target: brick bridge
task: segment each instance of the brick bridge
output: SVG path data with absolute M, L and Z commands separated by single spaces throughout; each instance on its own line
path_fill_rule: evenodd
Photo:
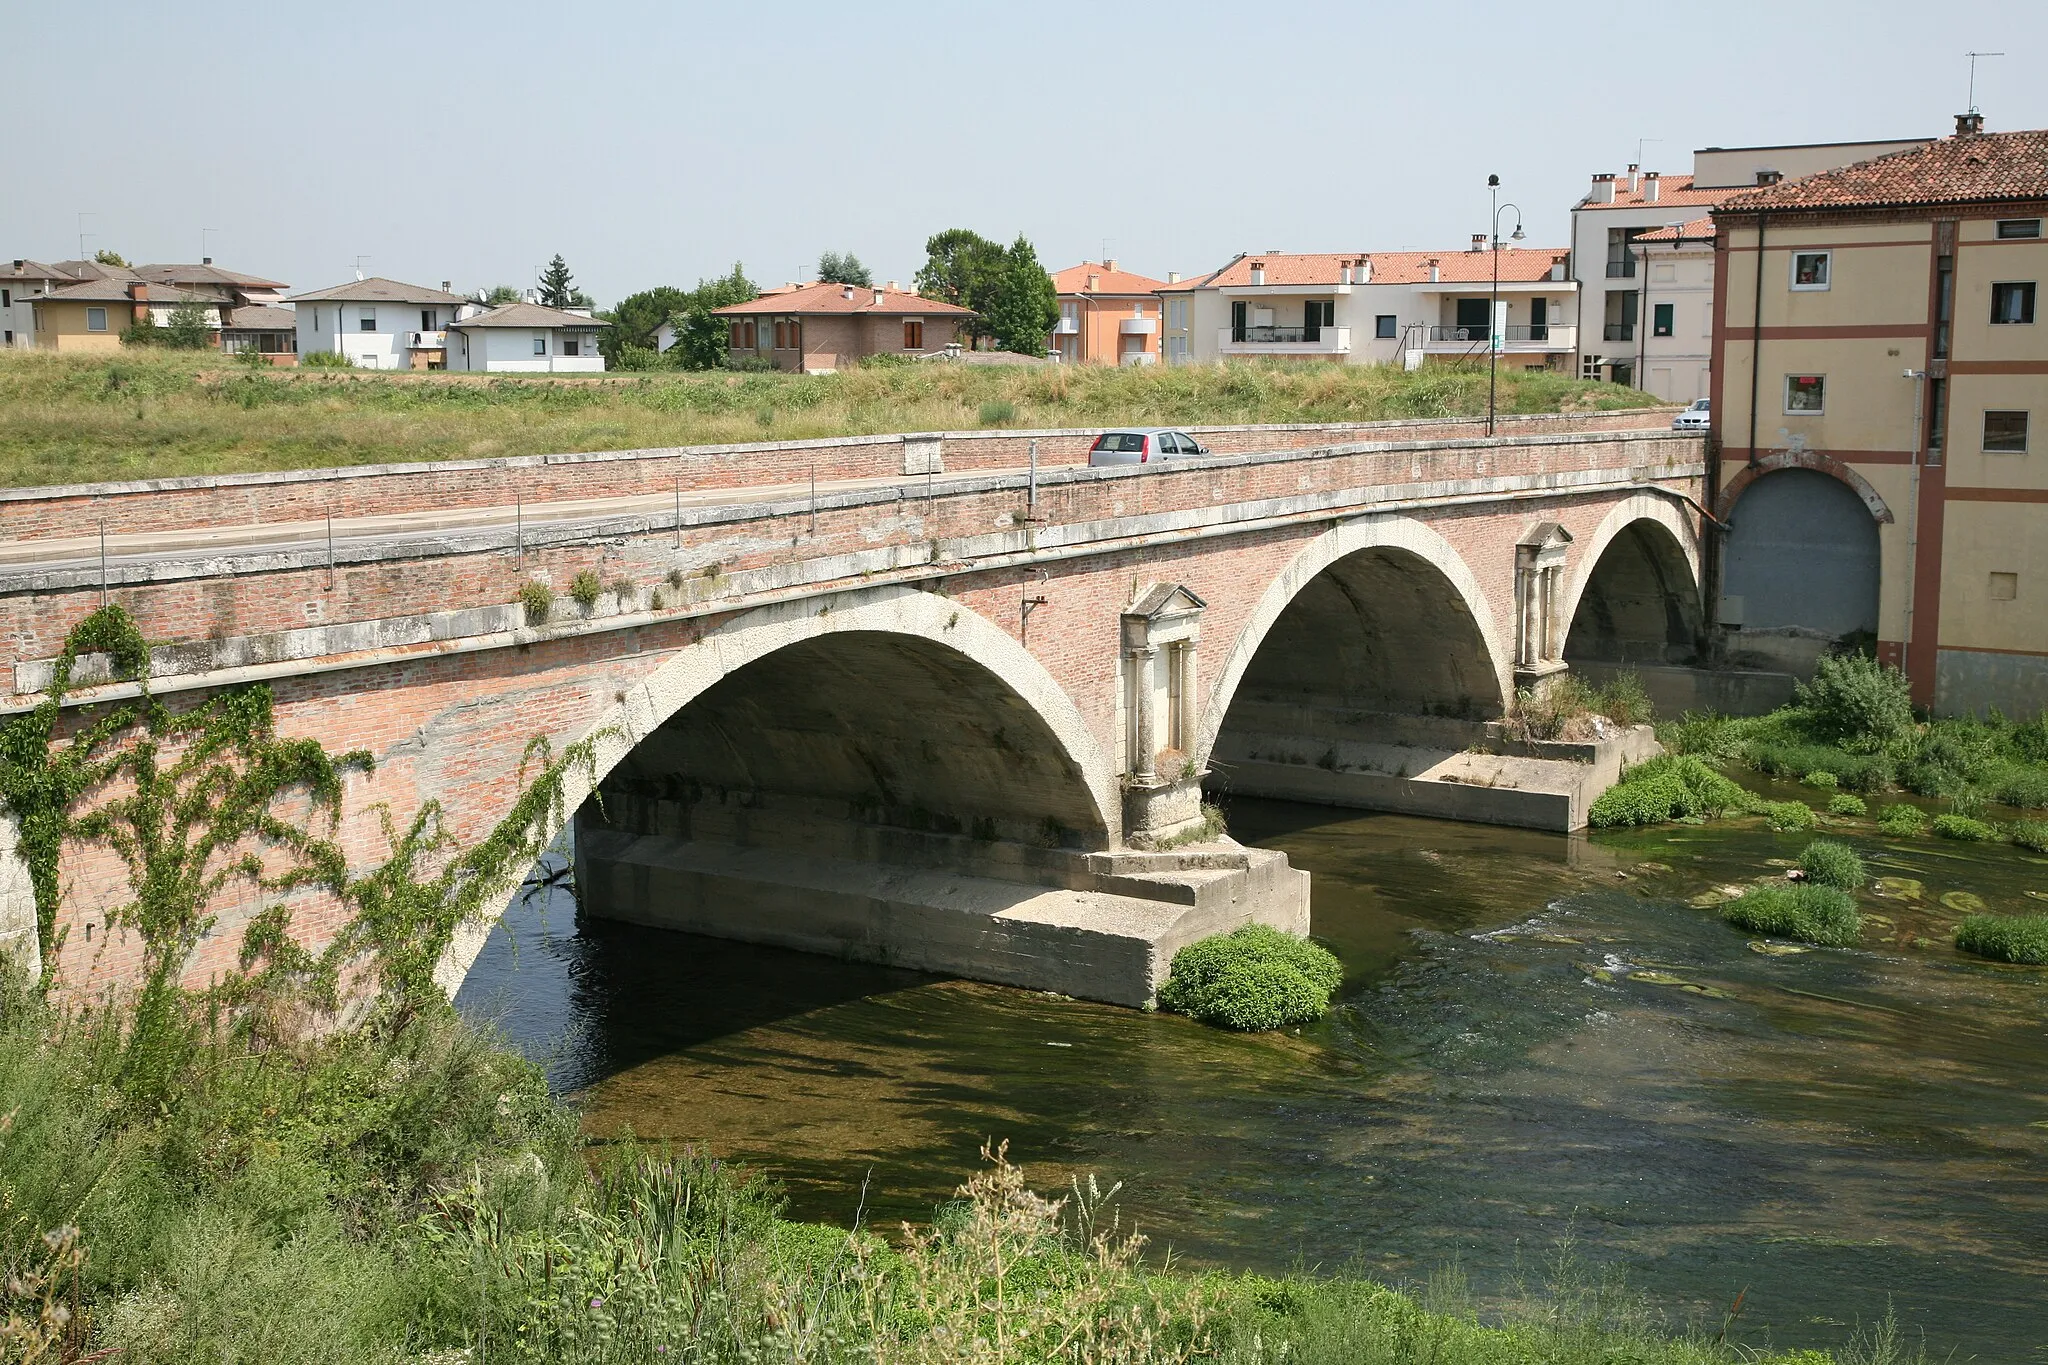
M 578 814 L 578 883 L 586 911 L 1133 1003 L 1146 1000 L 1178 945 L 1253 918 L 1305 930 L 1308 880 L 1277 854 L 1201 839 L 1201 787 L 1568 830 L 1637 736 L 1595 747 L 1518 741 L 1498 723 L 1520 687 L 1544 685 L 1574 661 L 1682 659 L 1695 648 L 1703 449 L 1656 412 L 1506 419 L 1493 439 L 1469 421 L 1202 430 L 1213 457 L 1149 467 L 1086 469 L 1087 432 L 950 433 L 176 480 L 0 493 L 0 600 L 14 712 L 33 704 L 66 632 L 104 598 L 123 604 L 152 641 L 159 694 L 269 680 L 283 731 L 375 754 L 377 771 L 348 782 L 343 844 L 366 865 L 383 853 L 377 805 L 401 816 L 438 797 L 462 838 L 478 837 L 508 811 L 527 741 L 597 736 L 602 799 Z M 111 869 L 87 858 L 66 869 L 64 981 L 87 990 L 133 972 L 138 946 L 102 923 L 123 892 Z M 34 925 L 10 831 L 0 829 L 0 923 Z M 250 906 L 226 907 L 191 970 L 201 980 L 231 960 Z M 444 985 L 458 984 L 489 926 L 468 931 L 443 966 Z M 309 940 L 332 932 L 335 907 L 306 902 L 296 921 Z M 529 581 L 558 593 L 541 623 L 517 601 Z M 572 602 L 567 586 L 587 569 L 604 585 L 594 603 Z M 120 694 L 100 665 L 80 704 Z

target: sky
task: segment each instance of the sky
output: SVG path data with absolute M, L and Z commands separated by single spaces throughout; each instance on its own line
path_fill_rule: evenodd
M 759 284 L 810 278 L 822 250 L 854 251 L 881 281 L 912 278 L 930 233 L 963 226 L 1005 242 L 1023 233 L 1049 270 L 1106 255 L 1146 275 L 1208 271 L 1240 252 L 1454 249 L 1487 228 L 1489 173 L 1523 216 L 1530 246 L 1566 245 L 1570 210 L 1597 171 L 1689 171 L 1693 148 L 1946 135 L 1966 100 L 1969 49 L 2006 54 L 1980 62 L 1975 95 L 1991 130 L 2048 126 L 2048 3 L 2013 0 L 1931 9 L 1921 2 L 1655 4 L 1609 7 L 1474 3 L 993 3 L 989 0 L 735 3 L 254 3 L 0 0 L 12 155 L 0 188 L 0 234 L 15 256 L 54 261 L 109 248 L 136 262 L 215 261 L 310 290 L 365 272 L 425 284 L 527 286 L 558 251 L 601 306 L 658 283 L 688 286 L 740 262 Z

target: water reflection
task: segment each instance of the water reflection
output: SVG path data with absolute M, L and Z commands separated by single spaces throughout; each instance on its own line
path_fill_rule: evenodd
M 1959 889 L 2017 910 L 2024 890 L 2048 888 L 2048 863 L 2004 850 L 1865 843 L 1891 888 L 1862 950 L 1766 955 L 1688 899 L 1795 853 L 1803 838 L 1712 826 L 1583 839 L 1240 801 L 1232 827 L 1314 872 L 1316 930 L 1345 960 L 1349 979 L 1331 1020 L 1304 1033 L 1235 1038 L 1178 1019 L 697 938 L 523 910 L 489 945 L 461 999 L 547 1055 L 556 1084 L 582 1093 L 592 1129 L 698 1139 L 776 1170 L 801 1215 L 845 1221 L 866 1172 L 879 1217 L 921 1217 L 956 1184 L 983 1136 L 1008 1136 L 1043 1185 L 1085 1168 L 1128 1182 L 1129 1208 L 1152 1233 L 1194 1260 L 1278 1269 L 1298 1261 L 1414 1277 L 1455 1256 L 1482 1290 L 1501 1287 L 1569 1229 L 1592 1255 L 1616 1258 L 1673 1314 L 1711 1316 L 1748 1285 L 1747 1321 L 1785 1344 L 1839 1342 L 1842 1322 L 1883 1312 L 1887 1296 L 1932 1345 L 2016 1360 L 2048 1340 L 2038 1289 L 2048 1265 L 2048 981 L 2041 972 L 1977 964 L 1938 947 L 1959 914 L 1941 898 Z

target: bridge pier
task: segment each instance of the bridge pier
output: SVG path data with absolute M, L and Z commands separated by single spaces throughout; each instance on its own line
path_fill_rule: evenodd
M 1132 1006 L 1150 1004 L 1181 946 L 1256 921 L 1299 935 L 1309 928 L 1308 873 L 1290 868 L 1284 854 L 1218 842 L 1166 852 L 1085 852 L 857 822 L 797 802 L 709 796 L 693 801 L 610 794 L 579 812 L 575 830 L 578 897 L 583 913 L 669 929 L 894 965 Z

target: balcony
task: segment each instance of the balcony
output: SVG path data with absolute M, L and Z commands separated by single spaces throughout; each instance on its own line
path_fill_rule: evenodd
M 422 330 L 415 330 L 409 333 L 408 347 L 415 350 L 430 349 L 445 349 L 447 344 L 447 334 L 445 330 L 426 331 Z
M 1504 329 L 1503 350 L 1509 353 L 1547 353 L 1573 350 L 1576 345 L 1576 327 L 1551 324 L 1510 324 Z M 1433 326 L 1428 328 L 1422 344 L 1423 351 L 1434 354 L 1484 354 L 1488 344 L 1488 329 L 1483 326 Z
M 1119 333 L 1123 335 L 1150 335 L 1157 331 L 1157 319 L 1141 317 L 1128 317 L 1121 320 L 1119 326 Z
M 1604 340 L 1611 342 L 1620 341 L 1629 341 L 1634 339 L 1635 323 L 1622 322 L 1624 323 L 1606 323 L 1604 330 Z
M 1610 260 L 1606 265 L 1606 277 L 1611 278 L 1634 278 L 1637 273 L 1637 264 L 1636 259 L 1632 256 L 1627 259 L 1618 261 Z
M 1242 328 L 1219 328 L 1218 346 L 1220 353 L 1232 355 L 1346 355 L 1351 349 L 1349 328 L 1333 326 L 1247 326 Z

